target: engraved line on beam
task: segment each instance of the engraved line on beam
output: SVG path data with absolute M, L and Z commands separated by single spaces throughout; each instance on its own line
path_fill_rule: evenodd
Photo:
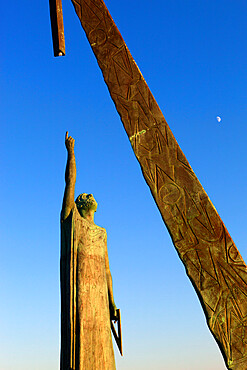
M 143 130 L 141 131 L 136 133 L 130 137 L 129 136 L 129 140 L 131 141 L 132 144 L 132 140 L 136 138 L 141 135 L 145 134 L 147 130 Z

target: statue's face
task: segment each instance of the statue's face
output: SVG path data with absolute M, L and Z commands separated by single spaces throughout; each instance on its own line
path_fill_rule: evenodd
M 82 210 L 86 211 L 93 210 L 96 212 L 97 208 L 97 203 L 92 194 L 88 194 L 84 193 L 82 194 L 80 194 L 76 200 L 76 204 L 79 211 L 79 213 L 81 209 Z

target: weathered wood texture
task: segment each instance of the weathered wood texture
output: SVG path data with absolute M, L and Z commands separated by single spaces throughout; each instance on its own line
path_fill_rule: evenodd
M 145 180 L 150 188 L 179 256 L 184 264 L 188 275 L 198 295 L 206 316 L 208 325 L 221 350 L 228 369 L 247 369 L 247 268 L 227 230 L 214 207 L 178 145 L 159 108 L 110 15 L 102 0 L 72 0 L 74 6 L 103 74 L 106 83 L 141 167 Z

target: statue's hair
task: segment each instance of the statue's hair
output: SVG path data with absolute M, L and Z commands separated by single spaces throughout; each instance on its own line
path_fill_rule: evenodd
M 81 194 L 77 197 L 75 202 L 78 210 L 80 209 L 83 210 L 88 210 L 90 207 L 92 203 L 91 199 L 89 199 L 85 196 L 88 194 L 85 193 L 83 193 Z
M 88 207 L 89 203 L 88 199 L 85 198 L 85 193 L 80 194 L 78 197 L 77 197 L 75 202 L 78 209 L 85 209 L 85 211 Z

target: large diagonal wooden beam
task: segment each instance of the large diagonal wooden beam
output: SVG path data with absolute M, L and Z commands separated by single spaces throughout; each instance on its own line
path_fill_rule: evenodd
M 247 369 L 247 268 L 228 232 L 217 212 L 197 178 L 177 143 L 145 81 L 102 0 L 72 0 L 74 7 L 101 69 L 106 83 L 141 167 L 145 179 L 150 189 L 170 234 L 174 245 L 199 298 L 205 313 L 208 325 L 222 352 L 226 365 L 230 369 Z

